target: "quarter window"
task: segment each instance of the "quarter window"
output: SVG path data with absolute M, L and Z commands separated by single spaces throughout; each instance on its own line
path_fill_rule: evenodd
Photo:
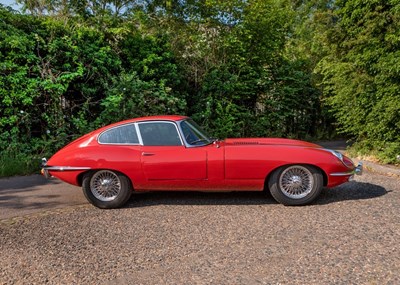
M 175 124 L 167 122 L 153 122 L 149 123 L 139 123 L 139 127 L 144 146 L 181 146 L 182 144 L 180 137 Z
M 212 141 L 206 133 L 192 120 L 185 120 L 180 123 L 180 126 L 184 137 L 187 143 L 192 146 L 201 146 L 206 145 L 211 143 Z
M 131 124 L 129 125 L 125 125 L 113 128 L 106 131 L 101 134 L 98 139 L 99 143 L 106 144 L 139 144 L 139 142 L 135 127 L 135 125 Z

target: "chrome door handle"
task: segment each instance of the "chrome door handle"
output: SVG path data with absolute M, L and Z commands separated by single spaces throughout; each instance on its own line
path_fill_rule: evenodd
M 156 154 L 152 153 L 142 152 L 142 156 L 152 156 Z

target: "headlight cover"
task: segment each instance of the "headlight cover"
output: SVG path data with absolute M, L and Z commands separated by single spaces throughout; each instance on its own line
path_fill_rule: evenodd
M 333 154 L 336 157 L 343 163 L 344 163 L 343 154 L 337 151 L 329 149 L 324 149 L 324 150 L 329 152 Z
M 343 154 L 337 151 L 333 150 L 331 150 L 332 154 L 337 157 L 337 158 L 343 162 Z

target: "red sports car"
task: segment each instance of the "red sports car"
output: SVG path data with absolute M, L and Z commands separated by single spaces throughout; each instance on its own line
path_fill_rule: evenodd
M 285 205 L 303 205 L 311 202 L 319 195 L 323 187 L 334 187 L 350 180 L 354 174 L 362 174 L 362 163 L 356 167 L 350 159 L 338 152 L 324 148 L 315 144 L 297 140 L 274 138 L 242 138 L 221 140 L 211 139 L 190 117 L 180 116 L 151 116 L 123 121 L 96 130 L 79 138 L 60 150 L 47 161 L 43 159 L 42 173 L 47 177 L 54 176 L 70 184 L 81 186 L 88 201 L 99 208 L 114 208 L 123 206 L 131 196 L 132 191 L 171 191 L 182 190 L 205 191 L 269 191 L 276 200 Z

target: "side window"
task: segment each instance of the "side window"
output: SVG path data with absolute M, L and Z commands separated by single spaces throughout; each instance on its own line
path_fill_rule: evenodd
M 125 125 L 117 127 L 107 130 L 100 135 L 98 141 L 102 144 L 139 144 L 139 142 L 135 127 L 135 125 L 131 124 L 129 125 Z
M 184 120 L 181 124 L 181 128 L 183 133 L 184 138 L 185 136 L 186 141 L 188 144 L 192 144 L 194 142 L 199 140 L 199 138 L 195 133 Z
M 178 146 L 182 145 L 176 126 L 172 123 L 166 122 L 153 122 L 149 123 L 139 123 L 139 128 L 142 138 L 144 146 Z

